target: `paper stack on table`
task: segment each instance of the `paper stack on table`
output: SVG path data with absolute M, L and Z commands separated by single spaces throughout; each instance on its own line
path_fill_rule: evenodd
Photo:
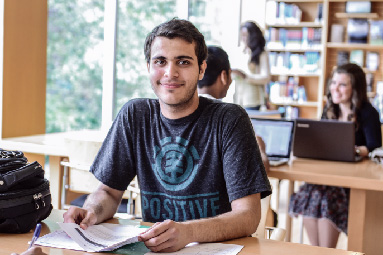
M 35 243 L 37 245 L 84 251 L 88 252 L 111 251 L 127 244 L 138 242 L 138 235 L 146 230 L 145 229 L 134 226 L 115 224 L 104 223 L 97 225 L 90 226 L 85 230 L 81 229 L 79 225 L 74 223 L 57 223 L 60 225 L 61 229 L 43 236 L 38 239 Z

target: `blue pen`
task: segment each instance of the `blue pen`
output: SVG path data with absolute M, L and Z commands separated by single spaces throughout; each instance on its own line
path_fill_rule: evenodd
M 36 227 L 31 241 L 28 249 L 30 249 L 33 245 L 34 243 L 38 238 L 40 234 L 41 230 L 41 223 L 38 223 Z

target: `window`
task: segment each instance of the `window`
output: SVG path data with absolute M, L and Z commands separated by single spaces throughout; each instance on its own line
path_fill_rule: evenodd
M 156 0 L 145 1 L 139 0 L 120 0 L 118 11 L 118 30 L 117 45 L 116 68 L 116 101 L 114 105 L 115 109 L 115 114 L 129 100 L 133 98 L 144 97 L 155 98 L 155 95 L 151 88 L 149 80 L 146 62 L 144 54 L 144 42 L 147 35 L 155 26 L 176 16 L 176 0 L 164 0 L 160 1 Z
M 49 0 L 47 63 L 46 133 L 89 128 L 100 128 L 101 118 L 102 70 L 103 25 L 104 13 L 103 8 L 104 0 L 79 0 L 75 1 L 57 0 Z
M 75 1 L 55 0 L 49 0 L 48 37 L 46 131 L 48 133 L 84 129 L 97 129 L 101 127 L 102 113 L 103 104 L 109 104 L 108 109 L 114 109 L 113 119 L 124 103 L 133 98 L 144 97 L 155 98 L 149 81 L 144 53 L 144 40 L 153 27 L 174 17 L 187 18 L 195 24 L 205 36 L 207 44 L 221 45 L 227 51 L 232 45 L 236 45 L 237 34 L 239 17 L 239 1 L 223 0 L 149 0 L 145 1 L 137 0 L 112 0 L 117 2 L 117 35 L 114 85 L 107 88 L 114 91 L 114 102 L 102 102 L 103 77 L 104 45 L 104 11 L 106 0 L 79 0 Z

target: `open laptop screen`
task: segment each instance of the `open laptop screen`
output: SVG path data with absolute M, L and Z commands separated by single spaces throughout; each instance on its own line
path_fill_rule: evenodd
M 255 133 L 262 138 L 266 145 L 266 153 L 268 157 L 275 157 L 288 158 L 290 157 L 291 147 L 294 129 L 294 121 L 289 120 L 273 119 L 251 118 Z

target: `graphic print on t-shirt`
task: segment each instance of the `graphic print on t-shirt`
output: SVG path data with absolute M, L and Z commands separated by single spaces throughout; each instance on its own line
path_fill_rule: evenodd
M 180 137 L 166 137 L 159 142 L 161 147 L 155 146 L 154 151 L 154 160 L 155 162 L 152 167 L 157 179 L 166 190 L 173 191 L 177 191 L 185 189 L 193 181 L 198 170 L 198 166 L 199 154 L 193 145 L 189 146 L 189 141 Z

